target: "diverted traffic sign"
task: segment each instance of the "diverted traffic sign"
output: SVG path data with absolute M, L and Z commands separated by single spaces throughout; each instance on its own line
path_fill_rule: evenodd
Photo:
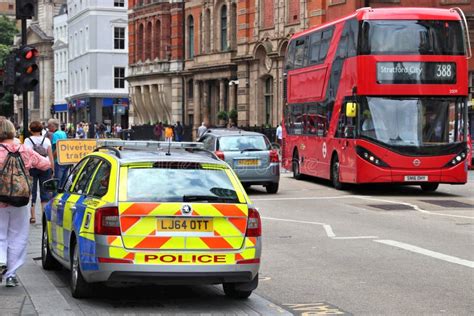
M 97 144 L 95 139 L 63 139 L 58 141 L 56 145 L 58 162 L 61 165 L 69 165 L 78 163 L 80 160 L 88 154 L 93 152 L 96 148 Z

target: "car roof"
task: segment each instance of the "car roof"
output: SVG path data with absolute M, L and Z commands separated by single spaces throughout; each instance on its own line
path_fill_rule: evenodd
M 225 165 L 225 162 L 222 161 L 215 157 L 213 153 L 203 150 L 196 150 L 191 152 L 183 149 L 171 149 L 168 156 L 168 150 L 142 150 L 126 149 L 120 150 L 120 157 L 117 156 L 115 151 L 104 149 L 101 153 L 109 155 L 117 160 L 120 165 L 135 163 L 152 162 L 162 161 L 171 162 L 184 162 L 207 163 Z
M 224 129 L 226 128 L 212 128 L 207 130 L 205 134 L 202 136 L 208 135 L 210 134 L 218 137 L 221 136 L 265 136 L 265 135 L 261 133 L 232 128 Z

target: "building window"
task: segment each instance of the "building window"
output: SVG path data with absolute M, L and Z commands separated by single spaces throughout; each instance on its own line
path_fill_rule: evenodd
M 144 28 L 143 24 L 140 24 L 138 28 L 138 32 L 136 42 L 136 61 L 142 61 L 143 59 L 143 50 L 144 32 Z
M 194 83 L 192 79 L 188 81 L 188 96 L 187 94 L 188 99 L 193 99 L 194 97 Z
M 146 30 L 145 37 L 146 40 L 143 46 L 145 47 L 145 56 L 144 61 L 147 60 L 151 60 L 152 53 L 151 48 L 152 50 L 152 22 L 148 22 Z
M 222 51 L 226 51 L 227 49 L 227 8 L 224 4 L 221 8 L 221 25 L 220 29 L 221 41 L 221 49 Z
M 271 117 L 273 106 L 273 79 L 272 77 L 268 77 L 265 81 L 264 97 L 265 111 L 264 116 L 265 120 L 265 124 L 267 125 L 271 124 Z
M 189 59 L 193 59 L 194 57 L 194 20 L 192 15 L 191 14 L 188 18 L 188 57 Z
M 8 4 L 8 8 L 9 10 L 13 10 L 14 9 L 14 5 L 12 4 Z
M 114 7 L 124 7 L 124 0 L 114 0 Z
M 114 49 L 125 49 L 125 28 L 123 27 L 115 27 L 114 30 Z
M 115 67 L 114 70 L 114 88 L 122 89 L 125 88 L 125 68 L 123 67 Z
M 155 28 L 154 37 L 155 37 L 154 42 L 154 51 L 153 58 L 156 59 L 160 59 L 161 57 L 161 39 L 162 41 L 161 34 L 161 22 L 160 20 L 156 20 L 155 24 Z

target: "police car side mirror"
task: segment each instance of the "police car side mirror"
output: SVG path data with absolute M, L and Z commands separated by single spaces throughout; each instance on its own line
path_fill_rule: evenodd
M 45 191 L 55 193 L 59 191 L 60 191 L 59 186 L 59 179 L 54 178 L 48 180 L 43 183 L 43 187 Z

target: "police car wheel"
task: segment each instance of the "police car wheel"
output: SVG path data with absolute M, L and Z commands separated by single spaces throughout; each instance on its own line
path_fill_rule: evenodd
M 79 247 L 76 242 L 74 245 L 74 251 L 71 260 L 71 293 L 74 298 L 83 298 L 87 297 L 90 292 L 90 286 L 85 280 L 82 274 L 80 267 L 80 260 Z
M 46 220 L 43 220 L 42 239 L 42 257 L 41 255 L 42 261 L 42 266 L 44 270 L 55 270 L 60 268 L 61 266 L 57 260 L 52 256 L 49 246 L 49 239 L 47 231 L 47 225 Z
M 247 299 L 252 293 L 252 291 L 244 291 L 235 289 L 236 285 L 235 283 L 224 283 L 223 285 L 223 289 L 226 296 L 230 298 L 237 299 Z

